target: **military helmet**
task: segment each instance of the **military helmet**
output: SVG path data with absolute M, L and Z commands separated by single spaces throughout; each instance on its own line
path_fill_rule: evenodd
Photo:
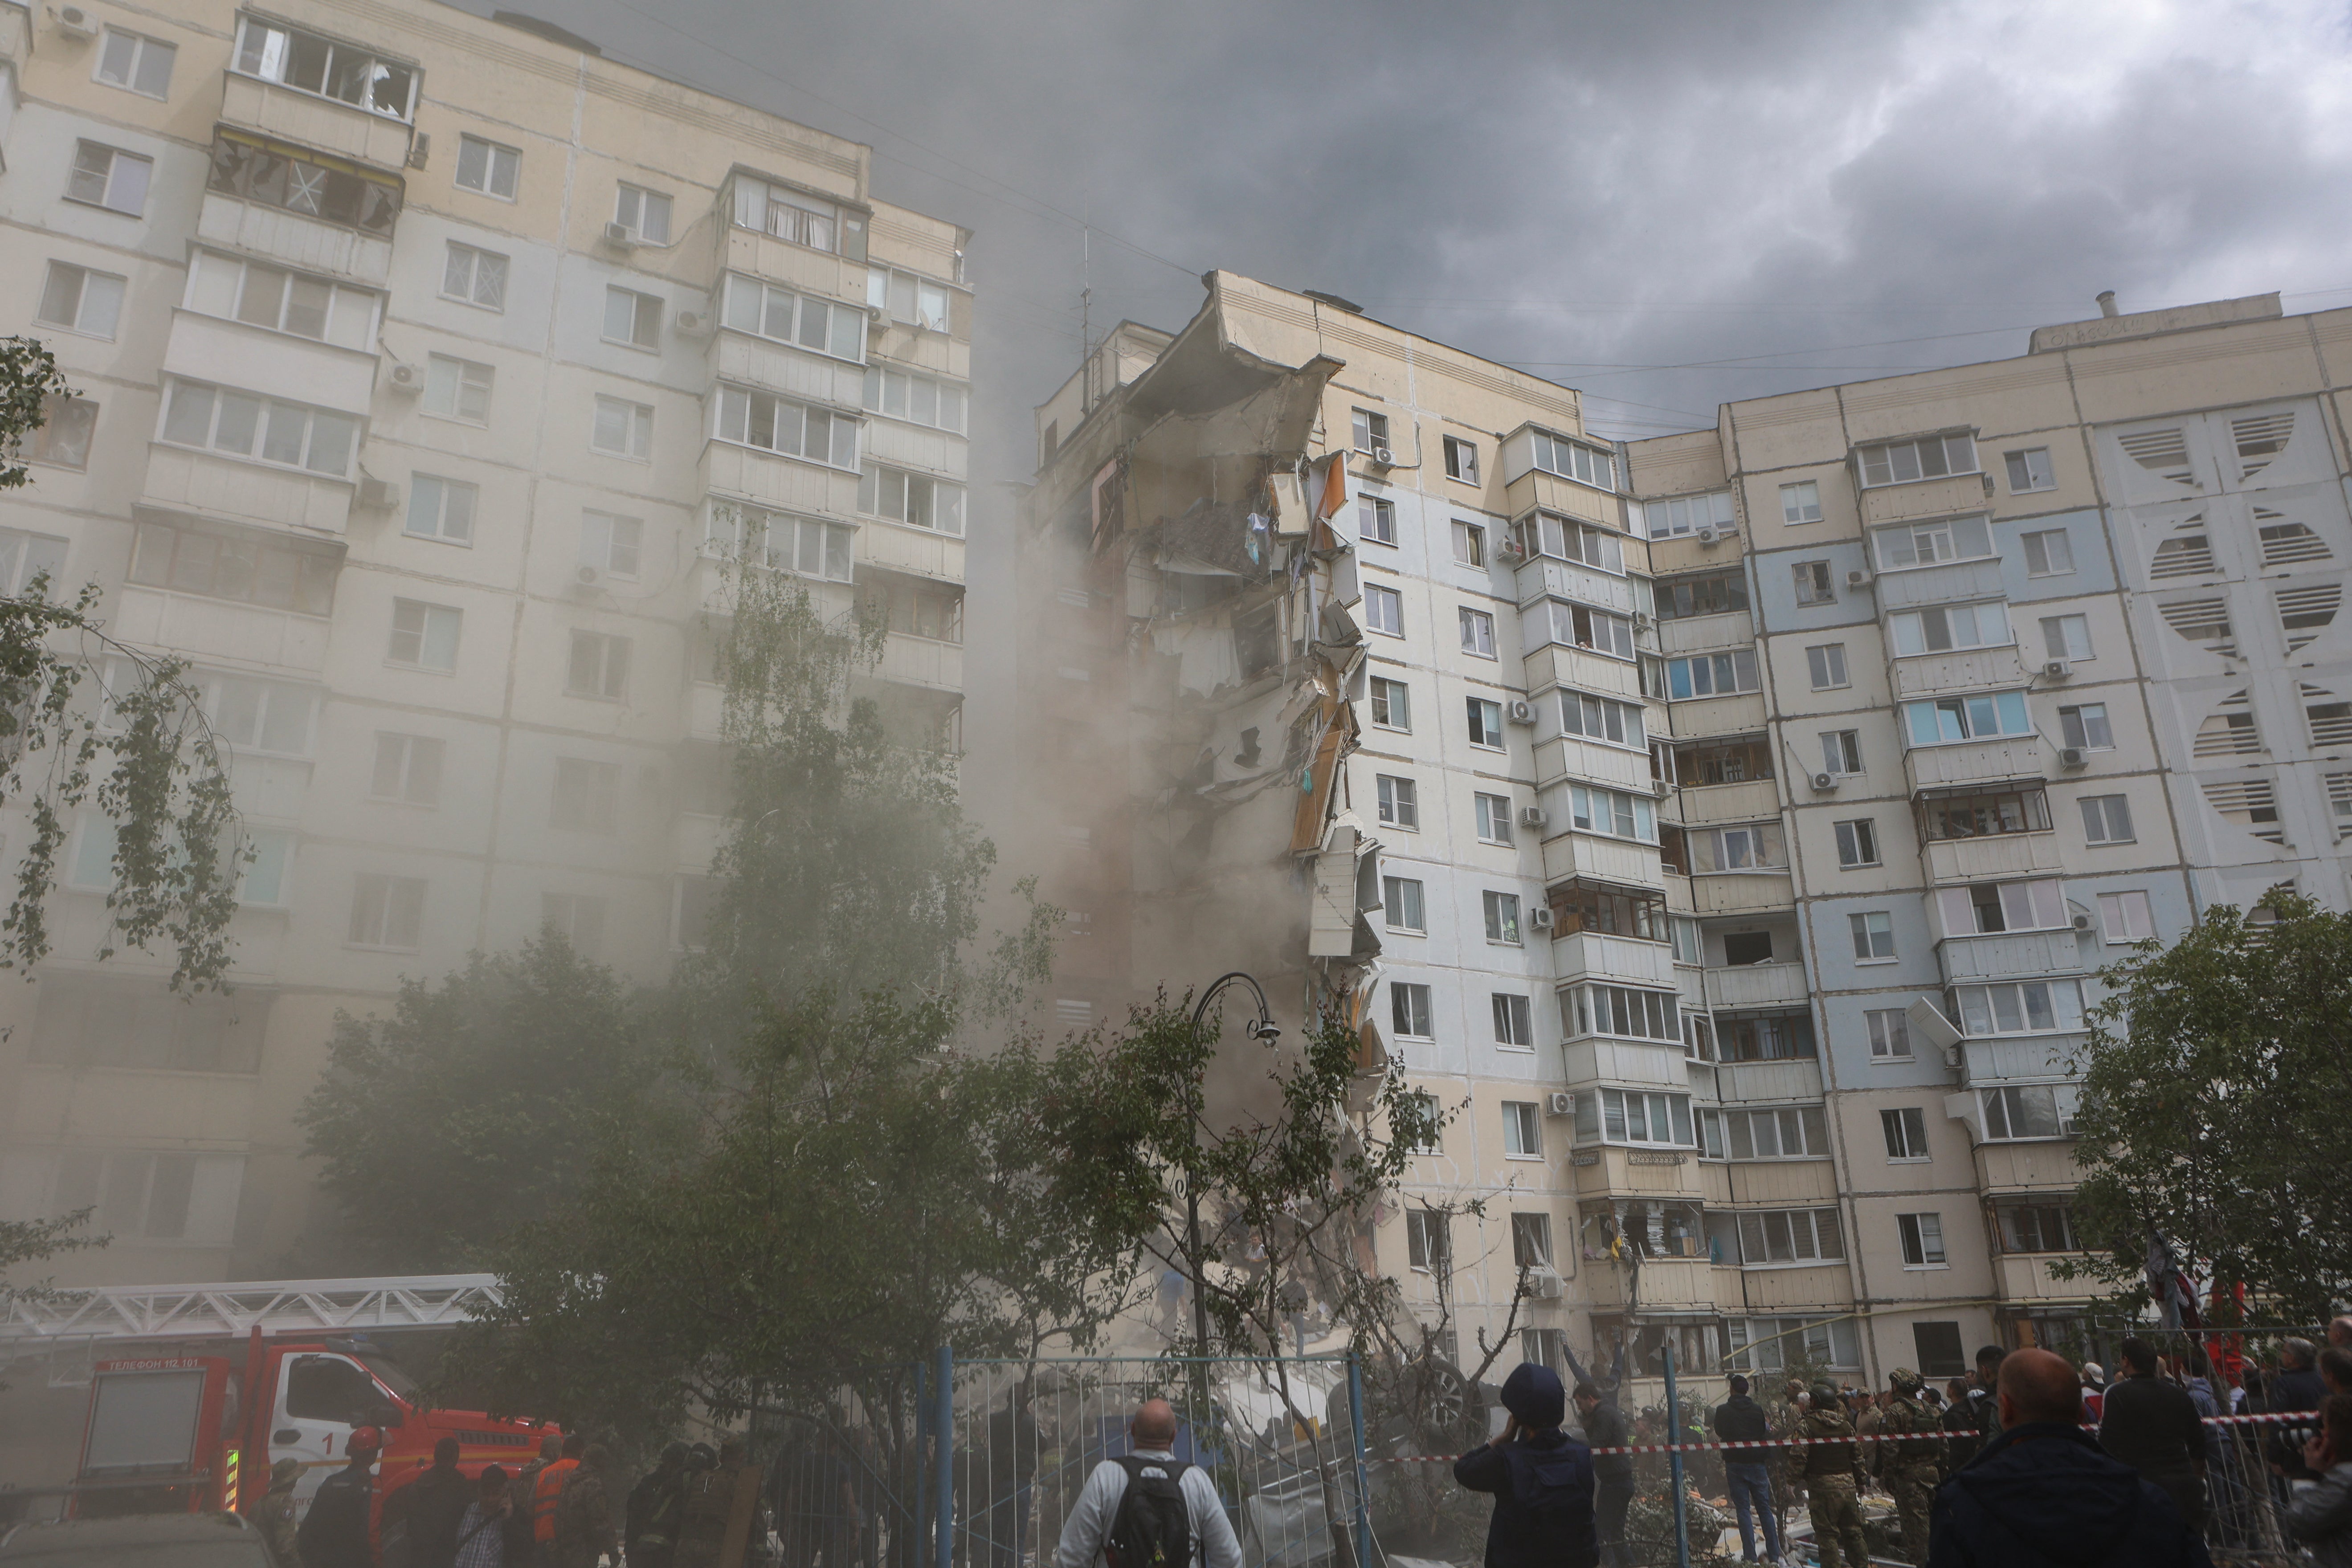
M 1906 1394 L 1917 1392 L 1923 1385 L 1923 1379 L 1918 1373 L 1907 1367 L 1896 1367 L 1890 1374 L 1890 1382 L 1896 1390 Z
M 1838 1406 L 1840 1400 L 1839 1391 L 1832 1382 L 1825 1380 L 1817 1381 L 1811 1385 L 1811 1392 L 1814 1408 L 1818 1410 Z

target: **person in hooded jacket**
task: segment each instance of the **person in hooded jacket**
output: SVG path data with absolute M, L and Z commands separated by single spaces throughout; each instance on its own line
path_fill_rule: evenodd
M 2005 1356 L 1998 1373 L 2000 1429 L 1965 1468 L 1938 1489 L 1930 1520 L 1928 1568 L 2212 1568 L 2210 1553 L 2163 1489 L 2103 1450 L 2080 1426 L 2080 1379 L 2073 1364 L 2047 1351 L 2028 1348 Z
M 1500 1399 L 1510 1417 L 1502 1434 L 1455 1460 L 1454 1477 L 1465 1489 L 1495 1495 L 1485 1553 L 1485 1568 L 1594 1568 L 1600 1555 L 1594 1517 L 1594 1469 L 1591 1447 L 1562 1431 L 1566 1403 L 1562 1380 L 1548 1367 L 1524 1362 L 1505 1380 Z
M 2315 1484 L 2296 1495 L 2283 1521 L 2287 1536 L 2307 1548 L 2318 1568 L 2352 1568 L 2352 1394 L 2331 1394 L 2323 1405 L 2324 1428 L 2305 1445 L 2305 1464 L 2319 1477 Z

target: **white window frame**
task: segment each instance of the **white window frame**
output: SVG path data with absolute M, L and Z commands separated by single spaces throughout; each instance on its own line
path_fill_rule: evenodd
M 1957 431 L 1862 446 L 1855 448 L 1854 468 L 1863 488 L 1871 489 L 1979 473 L 1981 469 L 1973 432 Z
M 639 574 L 643 561 L 645 520 L 586 508 L 582 514 L 579 563 L 617 579 L 635 580 Z
M 1850 689 L 1852 683 L 1843 643 L 1808 646 L 1805 649 L 1811 689 L 1817 691 Z
M 1398 590 L 1369 584 L 1364 585 L 1366 610 L 1366 629 L 1378 635 L 1402 637 L 1402 593 Z
M 1430 985 L 1426 983 L 1391 980 L 1390 984 L 1391 1030 L 1399 1038 L 1423 1040 L 1433 1039 L 1433 1003 Z
M 2021 541 L 2029 577 L 2045 577 L 2073 574 L 2075 570 L 2069 529 L 2062 527 L 2021 533 Z
M 1903 701 L 1896 706 L 1906 746 L 1912 749 L 1979 742 L 1986 740 L 2024 738 L 2035 734 L 2023 690 L 2009 690 Z M 1922 739 L 1919 726 L 1923 718 L 1935 728 L 1935 739 Z M 1962 732 L 1952 736 L 1944 732 L 1948 711 Z M 1978 729 L 1979 719 L 1990 716 L 1994 728 Z
M 1825 771 L 1840 776 L 1856 776 L 1864 773 L 1858 730 L 1843 730 L 1820 732 Z
M 634 651 L 632 637 L 587 628 L 574 627 L 570 632 L 565 678 L 565 696 L 585 700 L 618 702 L 625 701 L 627 681 Z M 584 683 L 579 679 L 585 668 L 588 678 Z
M 354 876 L 352 900 L 346 946 L 373 951 L 411 952 L 421 951 L 424 907 L 429 889 L 425 879 L 361 871 Z
M 1564 688 L 1559 693 L 1563 732 L 1597 744 L 1610 745 L 1646 752 L 1650 739 L 1645 729 L 1643 708 L 1637 704 Z
M 667 247 L 670 243 L 673 200 L 669 195 L 627 182 L 617 182 L 614 222 L 625 230 L 639 244 L 649 247 Z M 658 236 L 653 232 L 655 226 L 646 220 L 656 209 L 661 214 Z M 636 197 L 634 215 L 630 198 Z
M 1477 839 L 1482 843 L 1508 847 L 1512 842 L 1511 803 L 1508 796 L 1474 792 L 1474 822 Z
M 1979 512 L 1952 517 L 1882 526 L 1872 529 L 1872 555 L 1880 573 L 1927 570 L 1960 562 L 1998 558 L 1988 518 Z M 1910 560 L 1899 559 L 1901 553 L 1909 553 Z M 1897 540 L 1902 542 L 1901 552 L 1895 549 Z
M 1451 524 L 1454 564 L 1482 570 L 1487 563 L 1486 543 L 1486 530 L 1482 524 L 1456 518 Z
M 158 439 L 168 444 L 204 450 L 277 468 L 348 481 L 365 430 L 358 416 L 217 384 L 174 378 L 169 381 L 159 416 Z M 245 448 L 222 444 L 224 421 L 235 399 L 254 404 L 251 444 Z M 292 415 L 300 416 L 299 457 L 291 461 L 268 455 L 279 419 Z M 204 431 L 201 438 L 193 438 L 182 416 L 183 396 L 204 398 Z M 340 429 L 343 460 L 339 467 L 313 467 L 311 459 L 331 454 L 334 443 L 318 447 L 320 435 Z
M 1474 486 L 1480 484 L 1478 443 L 1466 437 L 1447 435 L 1441 437 L 1445 476 L 1450 479 Z
M 1513 992 L 1490 993 L 1490 1012 L 1495 1030 L 1495 1044 L 1500 1049 L 1533 1051 L 1535 1047 L 1531 1000 L 1523 994 Z
M 967 492 L 964 485 L 892 465 L 867 463 L 861 471 L 858 501 L 859 514 L 905 526 L 919 528 L 949 537 L 963 538 L 967 528 Z M 929 520 L 915 517 L 917 494 L 928 495 Z M 856 436 L 862 442 L 862 428 Z
M 1919 1271 L 1949 1268 L 1938 1213 L 1931 1211 L 1898 1214 L 1895 1217 L 1906 1271 Z
M 2122 794 L 2079 796 L 2079 805 L 2084 826 L 2086 843 L 2096 847 L 2137 842 L 2136 827 L 2130 812 L 2128 796 Z
M 1517 893 L 1484 889 L 1481 896 L 1483 915 L 1487 942 L 1491 944 L 1523 946 L 1520 900 Z
M 375 750 L 371 768 L 367 799 L 437 810 L 446 763 L 446 745 L 443 739 L 404 732 L 374 731 Z M 420 766 L 421 758 L 430 755 L 430 766 Z M 390 788 L 384 787 L 390 773 Z M 422 781 L 429 775 L 429 786 Z
M 2065 1130 L 2068 1119 L 2059 1108 L 2054 1087 L 2044 1085 L 2007 1085 L 1979 1089 L 1984 1141 L 2006 1142 L 2053 1141 L 2072 1136 Z M 2047 1097 L 2053 1132 L 2018 1131 L 2023 1107 L 2028 1103 L 2028 1097 Z
M 1988 600 L 1899 612 L 1887 616 L 1890 645 L 1895 657 L 1920 657 L 2014 645 L 2015 631 L 2005 601 Z
M 1493 613 L 1466 606 L 1457 606 L 1462 650 L 1472 657 L 1492 659 L 1497 658 L 1495 619 Z
M 2112 725 L 2106 704 L 2103 702 L 2063 705 L 2057 710 L 2064 745 L 2081 750 L 2114 750 L 2115 746 Z M 2094 722 L 2100 739 L 2092 739 Z
M 1614 454 L 1611 448 L 1551 432 L 1539 427 L 1531 427 L 1531 455 L 1535 467 L 1546 473 L 1613 494 L 1619 489 Z
M 1866 1009 L 1864 1017 L 1872 1061 L 1906 1061 L 1914 1059 L 1906 1008 Z
M 404 537 L 471 548 L 474 542 L 475 525 L 479 513 L 479 489 L 475 483 L 431 474 L 411 472 L 409 500 L 404 513 Z M 420 528 L 420 520 L 428 525 Z
M 1417 784 L 1414 779 L 1401 775 L 1375 774 L 1375 785 L 1378 820 L 1381 825 L 1404 831 L 1419 831 Z
M 2049 658 L 2074 662 L 2086 662 L 2095 658 L 2087 614 L 2070 613 L 2039 618 L 2046 654 Z
M 843 301 L 827 300 L 732 271 L 727 275 L 720 322 L 726 329 L 833 359 L 863 364 L 866 363 L 867 314 L 863 309 Z M 807 342 L 802 334 L 812 326 L 814 311 L 823 313 L 823 342 Z
M 1779 488 L 1784 523 L 1790 526 L 1801 526 L 1822 521 L 1823 516 L 1818 481 L 1805 480 L 1782 484 Z
M 1801 607 L 1836 603 L 1837 595 L 1829 560 L 1811 560 L 1791 563 L 1796 604 Z
M 1542 1108 L 1538 1101 L 1504 1100 L 1500 1102 L 1503 1116 L 1505 1157 L 1509 1159 L 1541 1160 L 1543 1156 Z
M 1465 729 L 1468 745 L 1477 749 L 1494 751 L 1507 751 L 1507 739 L 1503 721 L 1503 705 L 1499 700 L 1475 696 L 1465 696 Z
M 2103 936 L 2107 944 L 2125 945 L 2153 939 L 2155 934 L 2152 909 L 2147 893 L 2141 889 L 2125 889 L 2098 894 L 2097 899 Z
M 1738 1242 L 1739 1266 L 1744 1268 L 1811 1268 L 1843 1262 L 1848 1255 L 1843 1246 L 1842 1216 L 1833 1206 L 1737 1211 L 1733 1227 Z M 1779 1220 L 1791 1243 L 1789 1258 L 1776 1258 L 1769 1254 L 1772 1221 Z M 1751 1236 L 1759 1257 L 1749 1257 Z
M 1427 902 L 1425 883 L 1419 879 L 1382 875 L 1384 925 L 1388 931 L 1426 935 L 1427 931 Z M 1417 920 L 1417 923 L 1406 923 Z
M 1736 509 L 1731 490 L 1722 489 L 1642 502 L 1641 507 L 1647 537 L 1655 540 L 1688 536 L 1704 528 L 1712 528 L 1719 533 L 1736 531 Z
M 554 759 L 549 802 L 548 825 L 552 830 L 610 837 L 618 833 L 622 786 L 621 764 L 603 760 L 560 755 Z
M 918 426 L 961 436 L 968 433 L 970 390 L 962 384 L 902 370 L 876 362 L 866 363 L 862 404 L 867 412 Z M 917 412 L 925 396 L 930 401 L 931 416 L 927 419 Z
M 1360 541 L 1391 547 L 1397 546 L 1395 504 L 1391 499 L 1369 495 L 1359 495 L 1358 525 Z
M 655 411 L 652 405 L 602 394 L 595 395 L 589 446 L 597 454 L 638 462 L 651 461 L 652 427 Z M 626 427 L 621 447 L 601 445 L 607 416 L 625 420 Z
M 1675 702 L 1758 692 L 1761 689 L 1759 663 L 1753 647 L 1744 647 L 1678 657 L 1665 660 L 1668 701 Z M 1703 674 L 1708 689 L 1697 689 Z M 1730 685 L 1719 684 L 1727 669 Z
M 142 218 L 145 202 L 152 187 L 154 165 L 153 158 L 85 138 L 78 140 L 63 199 L 135 218 Z M 103 167 L 96 166 L 92 153 L 104 154 Z
M 602 336 L 604 342 L 641 351 L 658 353 L 661 345 L 662 325 L 667 304 L 661 297 L 620 284 L 608 284 Z M 625 302 L 630 314 L 626 336 L 614 335 L 615 308 Z
M 389 667 L 446 675 L 456 673 L 462 636 L 462 610 L 457 607 L 396 596 L 392 602 L 393 621 L 383 662 Z M 447 664 L 427 662 L 436 638 L 436 628 L 446 628 Z M 415 657 L 402 657 L 398 651 L 404 637 L 415 639 Z M 415 622 L 414 626 L 403 626 L 404 619 Z
M 1890 910 L 1872 910 L 1849 913 L 1848 919 L 1853 951 L 1853 962 L 1857 966 L 1895 963 L 1898 957 Z
M 53 258 L 48 260 L 35 319 L 42 324 L 102 341 L 113 342 L 120 329 L 121 310 L 127 296 L 127 278 Z M 63 319 L 47 313 L 62 281 L 70 284 L 73 300 Z M 110 300 L 110 308 L 101 312 L 92 311 L 93 300 Z
M 1391 449 L 1389 417 L 1386 414 L 1359 407 L 1351 410 L 1351 437 L 1354 452 L 1369 455 L 1377 450 Z
M 758 389 L 721 382 L 717 388 L 712 439 L 755 450 L 861 475 L 861 490 L 866 487 L 859 459 L 864 421 L 825 405 L 782 395 Z M 823 453 L 808 451 L 811 426 L 822 418 L 826 437 Z M 794 446 L 781 445 L 789 413 L 802 434 Z M 771 444 L 755 440 L 763 402 Z
M 422 72 L 414 65 L 309 30 L 247 16 L 241 23 L 237 50 L 229 68 L 237 74 L 274 82 L 292 91 L 341 102 L 405 123 L 411 121 Z M 367 63 L 355 74 L 365 81 L 361 100 L 344 99 L 324 91 L 323 84 L 337 78 L 332 62 L 321 68 L 321 88 L 302 87 L 288 80 L 285 73 L 297 35 L 327 50 L 330 63 L 334 56 L 355 57 Z M 400 86 L 378 102 L 378 89 L 396 77 Z
M 2020 494 L 2053 490 L 2057 488 L 2048 446 L 2005 451 L 2003 456 L 2010 493 Z
M 1883 1108 L 1880 1111 L 1882 1133 L 1888 1163 L 1915 1163 L 1932 1162 L 1932 1151 L 1927 1143 L 1927 1122 L 1924 1109 L 1914 1106 Z
M 190 310 L 257 329 L 343 349 L 373 353 L 381 296 L 377 291 L 288 267 L 199 247 L 192 254 L 188 284 L 183 302 Z M 309 290 L 323 290 L 322 331 L 314 335 L 292 325 L 304 303 L 299 296 Z M 268 281 L 274 292 L 267 320 L 257 320 L 249 312 L 256 306 L 255 285 Z M 226 309 L 215 309 L 210 295 L 220 282 L 228 283 Z
M 488 424 L 490 401 L 495 385 L 495 366 L 434 353 L 426 361 L 426 385 L 422 401 L 422 412 L 427 416 L 485 427 Z M 478 417 L 467 410 L 474 396 L 478 396 L 481 411 Z
M 1965 1037 L 1975 1038 L 2011 1037 L 2021 1036 L 2080 1033 L 2084 1026 L 2080 983 L 2071 977 L 1966 984 L 1953 987 L 1952 995 L 1958 1013 L 1957 1021 Z M 2007 993 L 2018 1026 L 2006 1028 L 2001 1015 L 2002 993 Z M 2049 1018 L 2046 1024 L 2036 1024 L 2032 1002 L 2038 990 Z M 1983 1028 L 1972 1026 L 1981 1021 Z
M 495 313 L 504 313 L 511 269 L 511 257 L 453 239 L 446 240 L 440 298 Z
M 1849 869 L 1876 867 L 1882 864 L 1874 818 L 1840 820 L 1832 825 L 1840 868 Z
M 518 200 L 521 150 L 468 132 L 462 132 L 451 177 L 454 187 L 511 204 Z M 478 182 L 468 182 L 468 161 L 478 162 Z M 474 155 L 476 148 L 480 150 L 478 160 Z
M 1376 676 L 1370 678 L 1369 699 L 1372 727 L 1403 733 L 1412 731 L 1410 686 L 1404 681 Z
M 92 71 L 92 80 L 158 100 L 168 100 L 177 46 L 161 39 L 110 26 L 105 30 Z M 163 61 L 161 83 L 150 86 L 144 80 L 151 59 L 159 54 Z M 109 73 L 116 59 L 118 40 L 130 46 L 119 75 Z

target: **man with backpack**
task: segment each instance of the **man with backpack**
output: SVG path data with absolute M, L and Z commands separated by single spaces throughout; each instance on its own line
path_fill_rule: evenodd
M 1599 1551 L 1594 1515 L 1594 1468 L 1590 1447 L 1562 1431 L 1566 1400 L 1560 1378 L 1549 1369 L 1528 1362 L 1513 1370 L 1502 1387 L 1500 1398 L 1510 1417 L 1502 1435 L 1458 1458 L 1454 1466 L 1454 1479 L 1467 1489 L 1493 1494 L 1496 1499 L 1486 1545 L 1485 1568 L 1594 1568 Z
M 1242 1568 L 1241 1546 L 1209 1475 L 1199 1467 L 1174 1459 L 1177 1417 L 1166 1400 L 1150 1400 L 1139 1406 L 1129 1425 L 1131 1452 L 1100 1461 L 1088 1477 L 1065 1525 L 1055 1553 L 1056 1568 Z

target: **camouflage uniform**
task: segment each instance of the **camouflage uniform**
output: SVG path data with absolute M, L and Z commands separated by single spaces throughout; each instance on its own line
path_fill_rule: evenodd
M 1805 1488 L 1821 1568 L 1840 1568 L 1842 1545 L 1855 1568 L 1869 1568 L 1857 1494 L 1866 1481 L 1856 1442 L 1841 1443 L 1809 1443 L 1792 1449 L 1788 1462 L 1790 1486 Z M 1838 1402 L 1835 1390 L 1821 1384 L 1813 1393 L 1813 1406 L 1799 1423 L 1796 1436 L 1806 1439 L 1852 1437 L 1855 1428 Z
M 281 1568 L 299 1568 L 299 1559 L 297 1546 L 295 1488 L 302 1470 L 301 1461 L 290 1458 L 278 1459 L 272 1468 L 270 1485 L 255 1512 L 254 1521 Z
M 1917 1397 L 1923 1380 L 1909 1368 L 1896 1368 L 1889 1377 L 1895 1394 L 1881 1414 L 1877 1474 L 1896 1504 L 1905 1554 L 1915 1564 L 1926 1568 L 1929 1506 L 1942 1474 L 1943 1440 L 1940 1419 Z

